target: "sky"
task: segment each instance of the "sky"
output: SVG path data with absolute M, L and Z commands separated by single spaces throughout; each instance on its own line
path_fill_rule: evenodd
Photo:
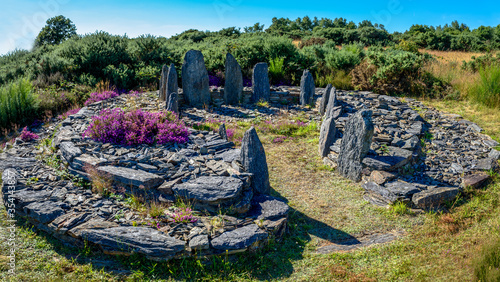
M 62 15 L 72 20 L 79 34 L 91 33 L 100 30 L 119 35 L 126 35 L 132 38 L 144 34 L 169 37 L 191 28 L 202 30 L 219 30 L 226 27 L 240 27 L 251 26 L 257 22 L 269 27 L 274 16 L 294 19 L 305 16 L 323 18 L 331 18 L 342 17 L 357 23 L 367 19 L 375 23 L 383 24 L 390 32 L 407 30 L 412 24 L 441 25 L 457 20 L 473 28 L 483 25 L 496 26 L 500 24 L 500 1 L 488 1 L 474 2 L 470 1 L 388 0 L 383 1 L 365 0 L 350 1 L 282 0 L 271 1 L 255 0 L 212 0 L 202 1 L 194 0 L 182 1 L 154 0 L 148 1 L 108 0 L 0 0 L 0 55 L 5 54 L 16 49 L 31 49 L 35 38 L 45 24 L 47 19 L 58 15 Z

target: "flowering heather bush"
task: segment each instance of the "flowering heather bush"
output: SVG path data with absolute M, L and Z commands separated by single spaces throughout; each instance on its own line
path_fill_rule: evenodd
M 22 131 L 20 136 L 21 140 L 26 141 L 30 141 L 38 139 L 39 137 L 38 135 L 27 130 L 27 127 L 24 127 Z
M 176 115 L 170 112 L 164 113 L 152 113 L 143 111 L 140 109 L 128 112 L 126 112 L 119 108 L 114 109 L 106 109 L 101 112 L 99 116 L 93 117 L 89 126 L 83 134 L 84 137 L 90 137 L 91 139 L 105 143 L 111 143 L 130 146 L 142 144 L 148 144 L 187 143 L 189 133 L 187 127 L 178 119 Z
M 105 91 L 103 92 L 94 92 L 90 94 L 90 98 L 84 103 L 85 105 L 86 106 L 93 103 L 104 100 L 112 98 L 119 96 L 119 93 L 116 91 Z
M 222 76 L 223 76 L 222 72 L 218 72 L 215 74 L 209 73 L 209 85 L 212 86 L 216 86 L 218 87 L 223 86 L 224 81 L 223 80 Z
M 287 140 L 293 140 L 293 137 L 283 136 L 278 136 L 280 137 L 276 137 L 275 140 L 274 138 L 272 142 L 275 143 L 282 143 Z
M 177 208 L 175 212 L 170 214 L 171 220 L 175 223 L 193 223 L 197 222 L 198 219 L 193 216 L 193 212 L 190 208 L 187 207 L 183 208 Z
M 246 87 L 252 87 L 252 80 L 249 78 L 245 78 L 244 76 L 243 81 L 243 86 Z
M 236 130 L 232 128 L 228 128 L 226 131 L 227 139 L 230 141 L 232 141 L 235 135 Z
M 58 116 L 59 119 L 63 120 L 67 118 L 68 116 L 73 115 L 79 112 L 81 108 L 76 108 L 74 109 L 68 110 L 68 111 Z

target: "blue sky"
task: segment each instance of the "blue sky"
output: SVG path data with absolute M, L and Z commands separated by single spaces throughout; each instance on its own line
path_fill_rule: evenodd
M 460 1 L 396 0 L 374 1 L 359 0 L 355 1 L 318 1 L 314 0 L 304 1 L 289 0 L 285 1 L 239 0 L 176 1 L 84 0 L 0 0 L 1 7 L 0 14 L 0 54 L 4 54 L 17 48 L 28 49 L 32 46 L 34 39 L 48 18 L 61 14 L 71 19 L 76 24 L 78 34 L 90 33 L 99 30 L 121 35 L 126 34 L 130 37 L 146 34 L 169 37 L 187 29 L 214 30 L 232 26 L 240 27 L 249 26 L 257 22 L 265 24 L 266 28 L 270 25 L 272 17 L 286 17 L 293 19 L 307 15 L 313 18 L 314 16 L 331 18 L 342 17 L 357 23 L 365 19 L 384 24 L 389 31 L 405 31 L 413 24 L 443 25 L 454 20 L 465 23 L 473 28 L 483 25 L 495 26 L 500 24 L 500 1 Z

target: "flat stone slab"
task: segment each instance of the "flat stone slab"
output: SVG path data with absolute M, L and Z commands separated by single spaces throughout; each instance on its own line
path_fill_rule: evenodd
M 265 220 L 269 219 L 271 220 L 279 218 L 286 217 L 288 214 L 290 208 L 285 202 L 279 199 L 269 196 L 264 195 L 254 196 L 254 198 L 252 201 L 252 208 L 249 214 L 249 216 L 253 217 L 260 220 L 262 219 Z
M 98 167 L 98 171 L 103 172 L 108 174 L 112 177 L 114 181 L 124 185 L 127 187 L 131 185 L 136 188 L 143 187 L 146 189 L 153 189 L 158 187 L 164 182 L 163 178 L 154 174 L 150 173 L 144 171 L 121 167 L 107 166 Z
M 225 232 L 211 241 L 212 247 L 218 250 L 238 250 L 245 249 L 249 247 L 256 242 L 267 238 L 268 234 L 264 231 L 259 228 L 256 224 L 252 224 L 231 231 Z
M 459 191 L 458 187 L 439 187 L 441 188 L 436 188 L 424 191 L 414 194 L 412 200 L 414 204 L 418 207 L 423 209 L 436 208 L 444 203 L 453 199 L 458 195 Z
M 476 174 L 468 175 L 463 178 L 463 187 L 469 187 L 469 186 L 474 188 L 477 189 L 481 188 L 487 184 L 491 178 L 488 174 L 484 173 L 478 173 Z
M 237 198 L 242 194 L 244 183 L 239 179 L 231 177 L 213 176 L 203 176 L 181 184 L 177 184 L 172 187 L 174 194 L 186 199 L 204 203 L 214 204 L 221 203 Z
M 77 170 L 84 171 L 85 167 L 88 166 L 95 167 L 105 163 L 105 161 L 87 154 L 83 154 L 74 158 L 71 164 L 72 167 Z
M 28 205 L 24 208 L 26 215 L 31 219 L 42 224 L 46 224 L 51 222 L 66 212 L 61 208 L 61 202 L 54 202 L 48 201 L 46 202 L 35 202 Z
M 129 255 L 135 253 L 143 254 L 150 258 L 166 260 L 170 259 L 180 252 L 184 250 L 185 242 L 169 236 L 162 232 L 150 228 L 140 227 L 114 227 L 105 229 L 86 229 L 81 231 L 81 236 L 86 240 L 100 246 L 106 254 L 116 254 Z
M 1 154 L 0 155 L 0 172 L 5 170 L 9 168 L 18 169 L 22 169 L 31 167 L 35 165 L 36 163 L 36 159 L 34 158 L 23 158 L 10 155 L 10 154 L 3 153 Z
M 217 155 L 217 156 L 222 158 L 224 162 L 231 163 L 235 160 L 238 160 L 239 162 L 240 158 L 241 150 L 239 149 L 233 149 L 235 150 L 230 150 Z
M 380 197 L 384 200 L 389 203 L 393 203 L 397 201 L 407 201 L 411 200 L 412 195 L 419 192 L 421 190 L 408 183 L 401 182 L 397 181 L 399 182 L 388 183 L 385 187 L 378 184 L 374 182 L 368 182 L 363 184 L 362 187 L 368 192 L 373 193 Z
M 74 143 L 70 142 L 62 142 L 60 145 L 60 150 L 63 157 L 68 163 L 71 163 L 75 157 L 76 157 L 82 154 L 82 152 L 80 148 L 76 147 Z

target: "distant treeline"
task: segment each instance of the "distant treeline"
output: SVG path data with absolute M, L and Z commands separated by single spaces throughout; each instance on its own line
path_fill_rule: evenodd
M 254 64 L 284 58 L 284 64 L 280 72 L 285 74 L 283 78 L 291 83 L 296 83 L 303 69 L 310 69 L 318 76 L 334 71 L 343 71 L 347 74 L 373 52 L 384 52 L 383 46 L 400 51 L 390 53 L 395 56 L 411 58 L 411 55 L 402 55 L 401 52 L 413 52 L 419 48 L 442 50 L 487 51 L 500 49 L 500 25 L 496 27 L 488 27 L 482 26 L 473 30 L 455 21 L 449 25 L 435 27 L 415 25 L 403 33 L 395 32 L 391 34 L 383 26 L 366 20 L 358 24 L 339 18 L 333 20 L 304 17 L 294 21 L 282 18 L 273 18 L 271 26 L 266 29 L 259 23 L 242 29 L 234 27 L 225 28 L 219 31 L 201 31 L 192 29 L 169 38 L 146 35 L 135 38 L 113 35 L 103 31 L 84 35 L 76 35 L 58 44 L 37 44 L 33 51 L 19 50 L 0 57 L 0 85 L 24 77 L 34 81 L 36 85 L 50 85 L 60 80 L 86 85 L 95 86 L 98 81 L 109 81 L 121 89 L 130 89 L 140 86 L 156 86 L 162 65 L 173 63 L 180 68 L 184 54 L 192 48 L 203 52 L 208 70 L 214 74 L 224 70 L 225 53 L 230 52 L 235 56 L 244 71 L 244 75 L 248 77 Z M 351 46 L 342 51 L 338 46 Z M 368 54 L 362 49 L 369 45 Z

